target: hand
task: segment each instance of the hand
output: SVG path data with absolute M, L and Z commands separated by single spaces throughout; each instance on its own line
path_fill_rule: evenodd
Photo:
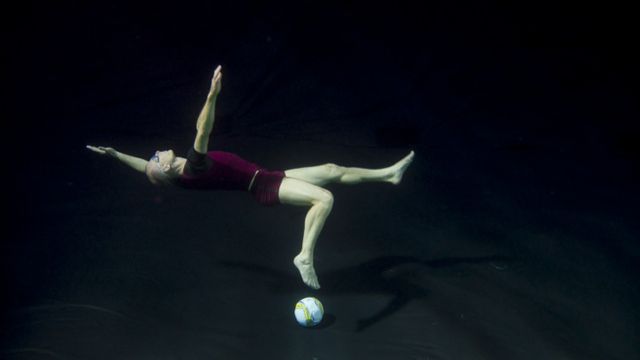
M 215 69 L 211 84 L 210 95 L 215 96 L 216 96 L 220 93 L 222 85 L 221 82 L 222 75 L 221 70 L 221 65 L 220 65 Z
M 110 147 L 106 147 L 98 146 L 98 147 L 87 145 L 86 148 L 92 151 L 102 155 L 108 155 L 112 157 L 117 157 L 117 151 L 114 149 Z

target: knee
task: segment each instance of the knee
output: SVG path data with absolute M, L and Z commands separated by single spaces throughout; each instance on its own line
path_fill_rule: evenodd
M 333 207 L 334 199 L 333 195 L 330 191 L 323 189 L 320 193 L 316 202 L 316 204 L 321 204 L 322 206 L 330 211 Z
M 330 175 L 331 177 L 340 176 L 341 176 L 343 171 L 342 167 L 341 167 L 334 163 L 325 163 L 324 166 L 326 170 Z

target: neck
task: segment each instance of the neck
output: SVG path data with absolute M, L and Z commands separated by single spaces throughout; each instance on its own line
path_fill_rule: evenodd
M 174 167 L 177 174 L 181 175 L 184 173 L 184 169 L 186 164 L 186 158 L 176 157 L 173 164 L 175 165 L 171 167 Z

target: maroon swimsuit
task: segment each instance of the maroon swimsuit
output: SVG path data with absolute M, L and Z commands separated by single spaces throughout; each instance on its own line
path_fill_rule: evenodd
M 285 175 L 283 171 L 271 171 L 241 158 L 237 154 L 221 151 L 209 151 L 206 155 L 207 165 L 198 171 L 194 171 L 189 157 L 184 172 L 178 179 L 178 185 L 184 188 L 202 190 L 230 190 L 249 191 L 258 202 L 266 206 L 271 206 L 279 203 L 278 190 Z

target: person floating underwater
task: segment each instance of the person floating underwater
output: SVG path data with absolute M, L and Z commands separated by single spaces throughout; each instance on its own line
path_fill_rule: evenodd
M 386 182 L 396 185 L 401 182 L 404 172 L 413 161 L 414 150 L 394 164 L 384 168 L 372 169 L 342 166 L 332 163 L 326 163 L 321 165 L 283 170 L 271 170 L 242 158 L 236 154 L 229 152 L 208 150 L 209 138 L 214 124 L 216 103 L 222 87 L 222 69 L 219 65 L 214 72 L 209 93 L 197 120 L 195 141 L 185 157 L 176 156 L 173 150 L 156 151 L 151 158 L 147 160 L 123 153 L 109 147 L 86 145 L 88 149 L 96 153 L 117 159 L 134 169 L 145 174 L 151 183 L 157 186 L 176 186 L 187 189 L 206 190 L 233 190 L 249 192 L 258 203 L 267 206 L 285 204 L 310 207 L 305 218 L 301 251 L 294 257 L 293 262 L 305 284 L 314 289 L 320 288 L 314 265 L 314 251 L 316 243 L 334 203 L 333 193 L 321 186 L 331 183 L 354 184 L 365 182 Z

